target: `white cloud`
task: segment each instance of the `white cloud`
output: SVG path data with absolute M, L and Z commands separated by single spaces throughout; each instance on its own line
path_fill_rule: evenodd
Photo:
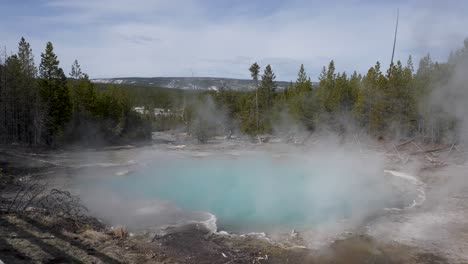
M 132 1 L 126 0 L 82 0 L 78 1 L 62 0 L 52 0 L 45 4 L 51 7 L 64 8 L 73 10 L 77 10 L 85 12 L 96 12 L 102 14 L 130 14 L 134 13 L 139 15 L 144 14 L 151 14 L 155 12 L 175 11 L 174 8 L 178 7 L 182 10 L 195 10 L 198 8 L 192 0 L 173 0 L 169 1 L 163 0 L 136 0 Z
M 54 0 L 47 5 L 62 10 L 61 14 L 44 18 L 30 17 L 24 23 L 47 23 L 57 25 L 55 31 L 46 32 L 33 42 L 44 42 L 50 40 L 55 44 L 57 52 L 67 69 L 76 57 L 92 77 L 137 76 L 189 76 L 193 73 L 198 76 L 215 76 L 249 78 L 247 67 L 256 60 L 264 66 L 270 62 L 280 80 L 294 79 L 300 64 L 304 63 L 311 76 L 316 79 L 322 66 L 328 64 L 330 59 L 335 59 L 338 70 L 357 70 L 363 73 L 378 60 L 384 65 L 388 64 L 391 54 L 396 6 L 382 5 L 370 5 L 364 6 L 345 4 L 334 6 L 292 5 L 268 14 L 245 12 L 238 14 L 227 11 L 225 16 L 217 14 L 201 1 L 152 1 L 148 0 L 132 1 L 116 0 L 94 1 L 90 0 L 76 1 Z M 461 15 L 454 15 L 448 10 L 433 10 L 413 4 L 400 5 L 401 15 L 396 57 L 405 61 L 410 53 L 417 56 L 434 51 L 437 56 L 444 56 L 462 43 L 468 18 Z M 39 47 L 35 46 L 36 54 Z

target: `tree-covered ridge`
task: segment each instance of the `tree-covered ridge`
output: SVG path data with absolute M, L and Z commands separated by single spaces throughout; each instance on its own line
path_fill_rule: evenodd
M 416 70 L 411 57 L 404 63 L 398 61 L 383 72 L 381 64 L 377 62 L 365 74 L 337 72 L 334 60 L 321 70 L 318 84 L 313 84 L 303 64 L 299 67 L 297 79 L 280 90 L 272 65 L 263 67 L 254 62 L 248 69 L 252 78 L 253 89 L 245 90 L 232 89 L 228 86 L 222 86 L 217 90 L 187 90 L 127 84 L 93 84 L 76 60 L 67 79 L 51 44 L 47 42 L 38 70 L 34 64 L 34 57 L 30 46 L 23 37 L 19 42 L 18 52 L 9 56 L 4 55 L 0 65 L 0 142 L 33 145 L 51 145 L 76 142 L 92 144 L 101 142 L 110 143 L 150 138 L 150 131 L 176 129 L 187 132 L 202 142 L 215 135 L 230 135 L 237 132 L 249 135 L 273 133 L 299 127 L 311 132 L 323 129 L 337 133 L 366 133 L 378 138 L 417 137 L 430 142 L 455 141 L 468 131 L 468 110 L 462 101 L 468 98 L 468 39 L 460 50 L 451 53 L 447 62 L 434 62 L 429 55 L 422 58 Z
M 218 90 L 224 88 L 240 91 L 245 91 L 254 90 L 255 83 L 249 79 L 239 79 L 215 77 L 200 77 L 194 76 L 192 77 L 130 77 L 108 78 L 99 78 L 91 79 L 91 81 L 97 84 L 120 84 L 142 86 L 146 86 L 156 88 L 167 88 L 187 90 L 199 90 L 203 91 L 210 90 Z M 278 88 L 281 89 L 285 88 L 288 84 L 288 82 L 278 81 Z

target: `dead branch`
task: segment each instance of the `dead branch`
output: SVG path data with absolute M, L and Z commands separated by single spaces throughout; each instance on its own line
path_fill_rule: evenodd
M 432 152 L 428 152 L 422 149 L 419 145 L 414 142 L 410 142 L 417 147 L 420 151 L 415 152 L 408 154 L 411 155 L 424 154 L 424 156 L 429 162 L 433 164 L 438 164 L 442 162 L 438 161 L 437 161 L 429 156 L 428 154 L 432 154 Z
M 446 156 L 448 158 L 452 152 L 453 148 L 454 150 L 455 144 L 454 142 L 452 145 L 453 146 L 451 146 L 449 151 Z
M 424 150 L 419 146 L 419 145 L 414 142 L 411 142 L 411 144 L 412 144 L 422 151 Z
M 448 147 L 440 147 L 442 148 L 438 148 L 427 150 L 422 150 L 410 153 L 410 155 L 414 155 L 423 154 L 439 152 L 447 151 L 448 150 L 452 148 Z
M 395 148 L 398 148 L 408 144 L 414 141 L 415 139 L 414 138 L 409 140 L 408 140 L 395 146 Z

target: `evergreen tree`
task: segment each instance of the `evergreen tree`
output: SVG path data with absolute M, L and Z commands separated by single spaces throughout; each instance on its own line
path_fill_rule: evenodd
M 40 143 L 40 139 L 42 116 L 38 103 L 36 82 L 35 78 L 36 74 L 32 52 L 29 44 L 22 37 L 18 46 L 18 53 L 5 58 L 5 64 L 1 65 L 0 88 L 0 142 L 5 143 L 13 143 L 31 145 L 35 145 Z
M 316 94 L 321 110 L 320 109 L 321 114 L 326 114 L 323 119 L 328 119 L 328 114 L 332 112 L 337 109 L 335 101 L 339 101 L 333 96 L 337 96 L 338 91 L 336 91 L 335 86 L 336 77 L 334 60 L 329 62 L 328 68 L 324 67 L 323 66 L 322 71 L 319 77 L 319 85 L 317 89 Z
M 7 58 L 5 62 L 5 79 L 4 84 L 5 90 L 2 96 L 4 100 L 5 106 L 4 118 L 6 127 L 6 137 L 9 142 L 16 143 L 21 143 L 22 139 L 21 137 L 22 123 L 23 123 L 21 119 L 23 112 L 21 101 L 23 95 L 22 92 L 22 84 L 23 72 L 21 66 L 21 62 L 16 54 Z
M 295 91 L 297 94 L 302 94 L 308 92 L 312 90 L 312 83 L 309 77 L 307 77 L 307 75 L 305 71 L 304 66 L 302 63 L 301 65 L 296 82 L 295 87 L 296 88 Z
M 391 132 L 403 132 L 408 135 L 412 130 L 412 122 L 415 118 L 416 105 L 413 98 L 413 90 L 411 86 L 412 82 L 412 61 L 409 59 L 407 67 L 403 67 L 401 61 L 397 61 L 396 65 L 392 64 L 389 69 L 386 76 L 387 84 L 384 89 L 385 97 L 385 102 L 381 103 L 385 105 L 382 118 L 387 126 L 381 128 L 388 133 L 395 134 Z
M 260 67 L 256 62 L 254 63 L 250 66 L 249 70 L 251 74 L 252 79 L 253 77 L 254 82 L 258 82 L 258 77 L 260 69 Z
M 26 76 L 32 79 L 36 77 L 37 73 L 37 69 L 35 66 L 33 53 L 29 43 L 22 37 L 19 43 L 18 56 L 19 59 L 21 63 L 23 72 L 27 75 Z
M 271 66 L 267 65 L 261 78 L 262 78 L 261 83 L 259 87 L 259 101 L 260 123 L 260 130 L 265 132 L 271 130 L 271 121 L 272 113 L 271 111 L 273 106 L 274 94 L 276 90 L 276 83 L 275 81 L 276 77 L 272 70 Z
M 82 144 L 84 139 L 88 142 L 96 142 L 96 135 L 102 135 L 101 142 L 111 142 L 127 138 L 134 139 L 148 138 L 150 134 L 150 129 L 146 120 L 132 109 L 132 101 L 128 93 L 109 89 L 101 92 L 96 90 L 86 74 L 82 73 L 78 63 L 74 63 L 72 76 L 79 79 L 68 81 L 63 71 L 59 66 L 59 61 L 54 53 L 52 44 L 48 42 L 45 52 L 41 54 L 41 64 L 38 78 L 31 46 L 25 39 L 21 37 L 17 53 L 7 57 L 6 50 L 0 60 L 0 144 L 9 144 L 14 143 L 32 145 L 60 143 L 56 140 L 79 140 Z M 73 122 L 68 121 L 73 112 Z
M 259 92 L 261 96 L 260 101 L 260 105 L 263 110 L 270 110 L 272 106 L 273 102 L 273 95 L 276 90 L 276 81 L 275 83 L 276 76 L 273 72 L 271 66 L 267 65 L 261 78 L 262 78 L 260 86 L 260 92 Z
M 56 140 L 62 138 L 64 129 L 67 122 L 70 120 L 72 108 L 69 92 L 67 84 L 67 80 L 62 68 L 59 67 L 59 61 L 53 50 L 53 46 L 51 42 L 48 42 L 46 46 L 45 52 L 41 54 L 41 63 L 39 69 L 39 81 L 41 97 L 47 108 L 47 125 L 46 144 L 54 144 Z
M 312 89 L 312 83 L 309 77 L 307 77 L 303 64 L 301 64 L 296 82 L 295 83 L 291 82 L 288 86 L 286 96 L 287 94 L 287 105 L 289 112 L 290 116 L 297 121 L 304 121 L 304 105 L 305 97 L 308 96 Z
M 329 82 L 333 82 L 333 81 L 335 78 L 335 65 L 334 60 L 331 60 L 329 64 L 326 76 L 326 80 Z
M 21 65 L 22 73 L 22 93 L 21 104 L 24 109 L 22 117 L 23 117 L 23 129 L 24 137 L 23 142 L 32 145 L 38 145 L 41 141 L 41 137 L 43 130 L 44 116 L 36 80 L 37 74 L 37 69 L 34 62 L 34 57 L 29 43 L 22 37 L 19 43 L 18 50 L 18 57 Z
M 259 128 L 259 110 L 258 91 L 258 77 L 260 69 L 260 67 L 256 62 L 250 66 L 249 70 L 254 81 L 255 85 L 255 105 L 256 109 L 255 113 L 256 127 L 258 132 Z
M 369 128 L 369 130 L 376 130 L 380 123 L 380 118 L 379 114 L 381 109 L 381 103 L 383 95 L 380 90 L 380 87 L 383 82 L 383 78 L 386 78 L 382 74 L 380 70 L 380 64 L 378 61 L 376 65 L 370 68 L 367 73 L 362 79 L 361 86 L 357 93 L 355 105 L 353 111 L 355 117 L 358 121 L 361 126 Z
M 80 66 L 77 60 L 75 58 L 75 60 L 71 67 L 71 72 L 69 74 L 71 78 L 76 80 L 84 77 Z
M 53 50 L 53 45 L 50 41 L 46 44 L 46 48 L 44 53 L 41 53 L 41 63 L 39 68 L 40 78 L 40 79 L 49 81 L 56 80 L 65 80 L 66 78 L 64 74 L 62 69 L 59 67 L 59 61 L 56 55 Z

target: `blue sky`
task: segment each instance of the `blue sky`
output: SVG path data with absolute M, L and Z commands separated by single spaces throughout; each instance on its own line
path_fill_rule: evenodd
M 242 0 L 25 0 L 0 0 L 0 45 L 14 52 L 18 41 L 22 35 L 31 43 L 38 62 L 46 41 L 52 41 L 64 69 L 67 73 L 74 59 L 78 59 L 84 70 L 92 77 L 157 76 L 201 76 L 249 78 L 248 66 L 256 61 L 262 66 L 270 64 L 280 80 L 294 80 L 301 62 L 315 81 L 322 66 L 334 59 L 339 71 L 357 71 L 364 72 L 378 60 L 387 65 L 390 60 L 396 11 L 400 8 L 400 22 L 396 58 L 406 62 L 410 53 L 416 60 L 429 52 L 436 60 L 444 60 L 450 51 L 461 46 L 464 38 L 468 37 L 468 1 L 459 0 L 443 1 L 377 1 L 361 0 L 339 1 L 272 0 L 268 1 Z

